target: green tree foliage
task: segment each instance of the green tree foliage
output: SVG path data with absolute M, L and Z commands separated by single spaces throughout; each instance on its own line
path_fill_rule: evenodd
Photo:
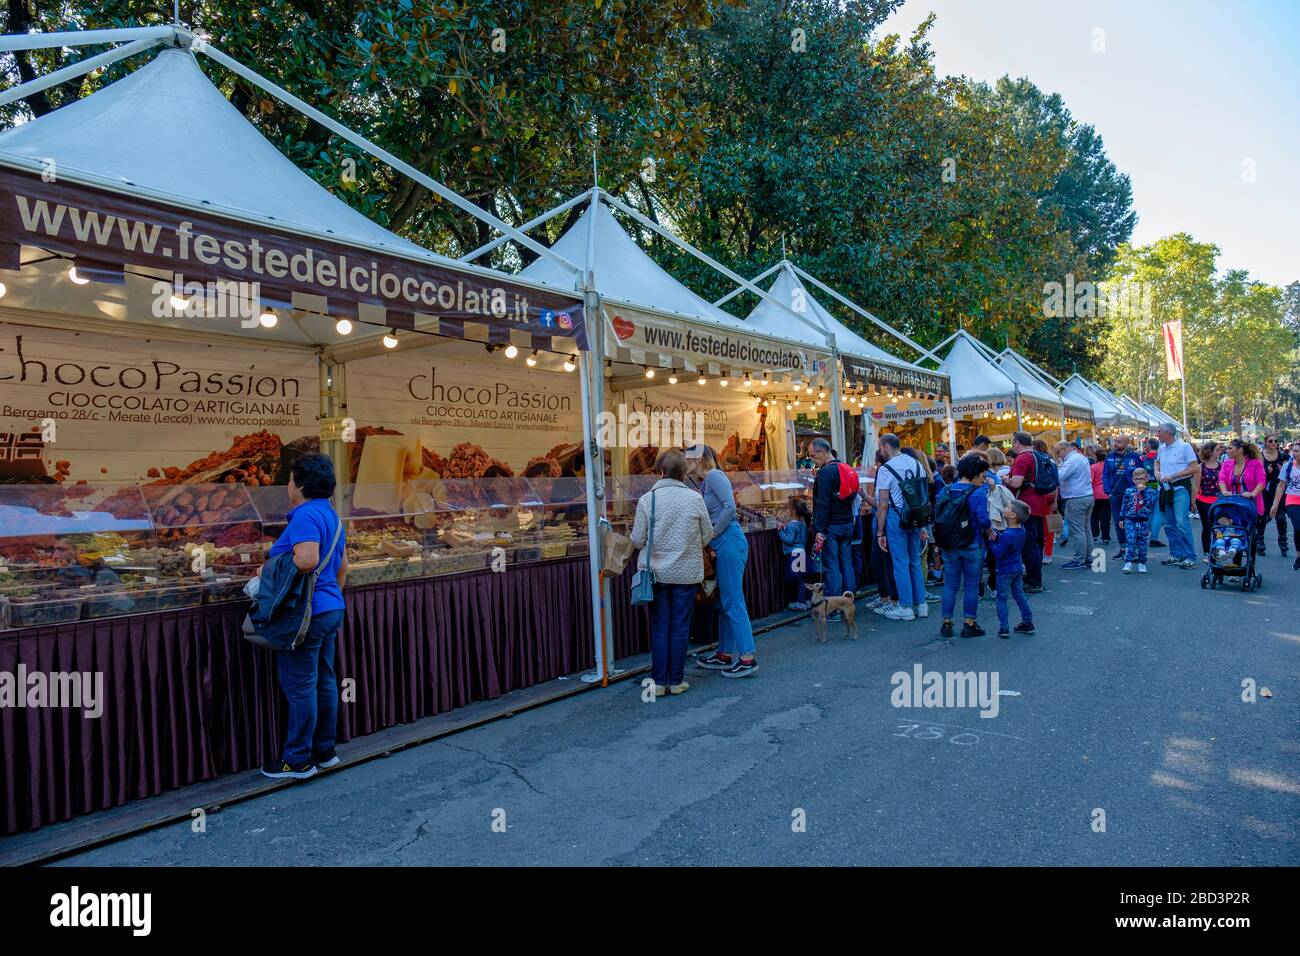
M 1252 280 L 1243 270 L 1217 275 L 1218 248 L 1181 232 L 1144 247 L 1120 246 L 1109 276 L 1108 286 L 1149 289 L 1150 309 L 1110 316 L 1103 369 L 1104 380 L 1118 390 L 1152 402 L 1174 415 L 1181 406 L 1180 382 L 1167 379 L 1161 325 L 1172 320 L 1182 320 L 1189 422 L 1211 428 L 1226 423 L 1240 432 L 1242 418 L 1254 408 L 1267 407 L 1279 394 L 1279 387 L 1291 375 L 1294 338 L 1286 325 L 1282 289 Z
M 1059 372 L 1093 366 L 1102 334 L 1094 321 L 1044 315 L 1045 283 L 1096 277 L 1133 229 L 1129 183 L 1111 164 L 1094 129 L 1075 120 L 1060 100 L 1023 79 L 986 85 L 936 74 L 928 37 L 933 17 L 908 38 L 881 34 L 881 26 L 902 0 L 691 0 L 667 5 L 645 0 L 406 0 L 336 4 L 312 0 L 194 0 L 182 4 L 182 17 L 224 50 L 505 219 L 519 224 L 591 184 L 591 150 L 598 150 L 602 184 L 741 272 L 754 273 L 778 259 L 783 237 L 790 258 L 924 343 L 935 343 L 959 324 L 993 343 L 1008 342 Z M 210 63 L 204 66 L 237 107 L 299 165 L 360 210 L 438 251 L 458 255 L 488 239 L 487 228 Z M 170 5 L 138 0 L 13 0 L 0 14 L 4 30 L 75 29 L 164 22 Z M 118 77 L 141 61 L 136 59 L 9 107 L 0 124 L 46 111 Z M 635 230 L 654 256 L 706 295 L 727 292 L 727 281 L 644 230 Z M 98 51 L 39 51 L 0 57 L 13 83 Z M 531 255 L 508 244 L 494 253 L 493 264 L 511 268 Z M 842 313 L 841 317 L 893 352 L 902 347 Z M 353 184 L 340 176 L 344 156 L 355 159 L 361 178 Z M 575 214 L 551 222 L 540 238 L 553 240 Z M 654 179 L 641 176 L 646 159 L 654 159 Z

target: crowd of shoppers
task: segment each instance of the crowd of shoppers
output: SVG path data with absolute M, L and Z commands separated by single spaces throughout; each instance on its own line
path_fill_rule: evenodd
M 1124 573 L 1147 574 L 1148 552 L 1160 527 L 1168 528 L 1168 555 L 1161 564 L 1185 569 L 1200 567 L 1190 521 L 1200 520 L 1201 551 L 1208 562 L 1215 543 L 1209 508 L 1222 495 L 1240 495 L 1255 502 L 1259 547 L 1269 523 L 1277 522 L 1279 548 L 1287 554 L 1286 522 L 1288 518 L 1300 556 L 1300 442 L 1286 448 L 1269 435 L 1262 450 L 1244 438 L 1192 448 L 1172 426 L 1160 426 L 1155 437 L 1135 447 L 1128 435 L 1115 436 L 1109 448 L 1062 441 L 1051 447 L 1022 431 L 1010 436 L 1010 457 L 983 435 L 954 458 L 943 445 L 932 460 L 891 433 L 881 434 L 875 461 L 864 468 L 846 469 L 826 439 L 815 439 L 808 448 L 815 470 L 811 499 L 796 497 L 779 529 L 791 610 L 810 610 L 807 579 L 820 573 L 822 600 L 858 590 L 866 568 L 878 591 L 870 607 L 889 621 L 906 622 L 929 617 L 929 602 L 939 602 L 941 637 L 979 637 L 986 633 L 978 621 L 981 599 L 995 600 L 999 637 L 1036 632 L 1028 595 L 1043 592 L 1044 549 L 1053 539 L 1070 550 L 1061 572 L 1102 567 L 1113 539 Z M 683 670 L 695 592 L 704 576 L 703 552 L 715 562 L 721 614 L 718 649 L 696 663 L 735 678 L 756 672 L 753 635 L 741 587 L 749 547 L 736 519 L 730 484 L 707 445 L 660 456 L 658 483 L 639 503 L 632 541 L 648 551 L 655 495 L 661 495 L 652 553 L 640 560 L 655 572 L 655 602 L 651 612 L 653 673 L 657 693 L 680 694 L 687 686 Z M 943 588 L 940 596 L 926 593 L 926 565 Z M 1009 617 L 1013 603 L 1020 618 L 1013 628 Z

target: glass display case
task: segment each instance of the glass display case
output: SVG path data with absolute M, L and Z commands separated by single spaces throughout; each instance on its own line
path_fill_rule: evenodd
M 72 485 L 57 484 L 0 484 L 0 628 L 15 628 L 181 608 L 226 601 L 246 601 L 244 586 L 259 573 L 270 547 L 286 528 L 290 506 L 286 487 L 224 484 Z M 586 491 L 582 477 L 497 478 L 419 479 L 389 487 L 371 484 L 346 485 L 337 497 L 346 532 L 350 586 L 483 569 L 499 561 L 514 565 L 588 553 Z M 635 498 L 654 483 L 651 475 L 629 480 L 622 507 L 635 507 Z
M 247 579 L 258 574 L 265 555 L 260 515 L 252 500 L 248 486 L 238 481 L 217 484 L 147 485 L 138 487 L 149 509 L 156 534 L 157 589 L 153 611 L 194 606 L 201 603 L 240 599 Z
M 344 489 L 342 514 L 344 518 L 349 568 L 347 581 L 351 586 L 401 580 L 422 575 L 424 557 L 431 528 L 425 496 L 415 491 L 404 485 L 358 484 Z
M 157 582 L 156 537 L 150 516 L 139 489 L 89 485 L 35 484 L 0 484 L 0 621 L 5 628 L 55 624 L 147 608 L 154 599 L 152 592 Z
M 794 497 L 806 497 L 811 505 L 815 472 L 808 470 L 776 471 L 739 473 L 730 474 L 737 503 L 738 519 L 746 530 L 769 529 L 790 518 L 789 500 Z

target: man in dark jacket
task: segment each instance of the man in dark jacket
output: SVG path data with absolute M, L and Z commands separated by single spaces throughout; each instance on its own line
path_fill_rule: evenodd
M 813 442 L 813 456 L 818 468 L 814 483 L 814 527 L 816 531 L 815 546 L 819 551 L 823 569 L 824 593 L 828 596 L 838 596 L 847 591 L 856 591 L 851 545 L 854 530 L 853 497 L 840 498 L 840 486 L 839 463 L 826 439 L 817 438 Z
M 1138 467 L 1145 467 L 1142 456 L 1130 447 L 1130 438 L 1126 434 L 1115 437 L 1114 446 L 1106 458 L 1103 468 L 1102 481 L 1103 489 L 1113 502 L 1122 502 L 1125 491 L 1132 486 L 1131 474 Z M 1127 541 L 1125 530 L 1119 519 L 1118 507 L 1114 513 L 1116 528 L 1116 535 L 1119 549 L 1112 558 L 1117 560 L 1125 555 Z

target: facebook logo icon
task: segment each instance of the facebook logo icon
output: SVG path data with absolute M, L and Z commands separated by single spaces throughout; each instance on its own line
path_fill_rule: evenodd
M 540 320 L 541 324 L 547 328 L 551 328 L 555 326 L 556 320 L 555 313 L 550 310 L 545 310 L 541 313 Z

